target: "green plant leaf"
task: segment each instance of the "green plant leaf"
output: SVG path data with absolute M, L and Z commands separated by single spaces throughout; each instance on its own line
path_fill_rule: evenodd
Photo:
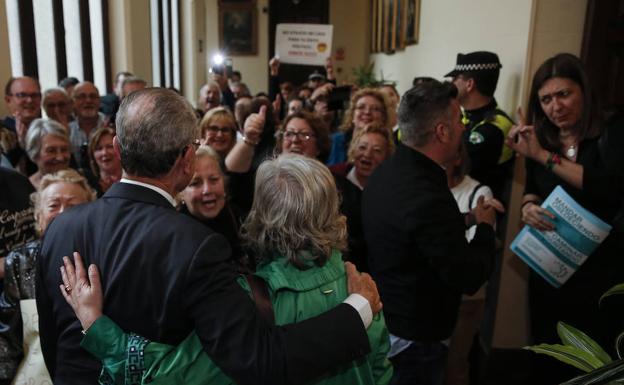
M 583 332 L 561 321 L 557 325 L 557 332 L 562 342 L 566 345 L 572 346 L 585 351 L 592 355 L 604 365 L 611 363 L 612 359 L 604 350 L 601 346 Z
M 545 354 L 565 363 L 573 366 L 585 372 L 589 372 L 599 367 L 603 366 L 602 362 L 589 353 L 573 346 L 554 344 L 555 345 L 543 344 L 530 346 L 524 348 L 541 354 Z
M 616 383 L 622 383 L 624 380 L 624 360 L 618 360 L 611 363 L 584 375 L 577 377 L 560 385 L 606 385 Z
M 602 301 L 607 297 L 615 295 L 619 295 L 624 294 L 624 283 L 616 285 L 615 286 L 611 288 L 606 292 L 602 295 L 599 301 L 599 305 L 602 305 Z
M 617 354 L 619 359 L 622 359 L 622 353 L 620 349 L 620 345 L 624 342 L 624 332 L 620 333 L 616 339 L 615 345 L 616 351 Z

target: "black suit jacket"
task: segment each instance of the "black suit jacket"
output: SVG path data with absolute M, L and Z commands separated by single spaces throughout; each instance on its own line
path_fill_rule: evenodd
M 475 236 L 469 245 L 465 238 L 464 220 L 448 187 L 445 172 L 441 167 L 423 154 L 400 143 L 396 152 L 376 169 L 369 179 L 363 193 L 362 216 L 365 239 L 368 247 L 369 267 L 379 289 L 389 330 L 393 334 L 406 339 L 418 341 L 439 341 L 449 337 L 455 324 L 461 293 L 473 293 L 484 283 L 491 271 L 495 248 L 493 227 L 486 224 L 478 224 Z
M 193 330 L 197 331 L 206 351 L 225 372 L 238 382 L 246 384 L 271 383 L 301 383 L 312 377 L 320 375 L 338 364 L 366 354 L 370 349 L 364 328 L 357 312 L 350 305 L 343 304 L 319 317 L 292 326 L 276 327 L 267 324 L 257 314 L 254 304 L 236 282 L 236 275 L 229 263 L 230 248 L 225 238 L 189 217 L 177 212 L 165 198 L 148 188 L 118 182 L 102 198 L 90 204 L 75 207 L 56 218 L 46 231 L 38 264 L 37 281 L 37 302 L 42 349 L 46 363 L 55 384 L 96 384 L 100 364 L 80 348 L 81 326 L 59 292 L 61 258 L 77 250 L 90 263 L 96 263 L 101 271 L 104 295 L 104 311 L 126 331 L 132 331 L 151 340 L 177 345 Z

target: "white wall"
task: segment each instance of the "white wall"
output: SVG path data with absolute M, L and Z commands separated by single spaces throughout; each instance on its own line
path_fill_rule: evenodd
M 476 0 L 468 1 L 446 0 L 421 1 L 419 44 L 409 46 L 404 50 L 391 55 L 381 54 L 371 55 L 377 71 L 383 71 L 384 78 L 397 81 L 399 92 L 403 93 L 411 87 L 412 79 L 417 76 L 429 76 L 440 79 L 454 67 L 457 53 L 485 50 L 497 53 L 503 66 L 496 94 L 500 107 L 508 111 L 518 104 L 520 95 L 520 84 L 523 72 L 527 50 L 531 12 L 531 0 Z

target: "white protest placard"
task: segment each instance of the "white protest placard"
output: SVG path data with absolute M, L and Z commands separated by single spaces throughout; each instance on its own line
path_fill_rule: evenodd
M 306 65 L 325 65 L 326 59 L 331 55 L 332 46 L 333 26 L 322 24 L 278 24 L 276 28 L 276 36 L 275 45 L 276 55 L 282 63 Z
M 555 215 L 555 222 L 556 229 L 552 231 L 540 231 L 528 225 L 524 227 L 511 244 L 511 250 L 555 288 L 560 287 L 571 277 L 608 235 L 612 227 L 608 224 L 581 206 L 558 185 L 541 205 Z

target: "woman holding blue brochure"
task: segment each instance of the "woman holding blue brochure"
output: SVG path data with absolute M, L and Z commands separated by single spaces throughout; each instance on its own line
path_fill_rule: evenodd
M 510 131 L 508 143 L 516 152 L 526 157 L 526 183 L 522 206 L 522 219 L 525 224 L 543 232 L 554 231 L 558 225 L 555 215 L 540 206 L 556 186 L 560 186 L 578 203 L 607 223 L 614 224 L 617 215 L 622 209 L 622 178 L 621 174 L 623 134 L 622 120 L 605 120 L 598 109 L 588 78 L 579 59 L 573 55 L 563 53 L 546 60 L 534 74 L 526 119 L 519 109 L 519 124 Z M 529 299 L 531 318 L 531 331 L 534 343 L 560 343 L 556 331 L 557 321 L 563 321 L 585 332 L 605 348 L 612 350 L 614 339 L 622 329 L 621 314 L 606 303 L 599 309 L 598 302 L 601 295 L 613 285 L 624 282 L 624 254 L 618 244 L 614 230 L 565 284 L 557 290 L 532 270 L 529 285 Z M 552 384 L 562 382 L 575 376 L 574 370 L 548 357 L 535 356 L 533 384 Z

